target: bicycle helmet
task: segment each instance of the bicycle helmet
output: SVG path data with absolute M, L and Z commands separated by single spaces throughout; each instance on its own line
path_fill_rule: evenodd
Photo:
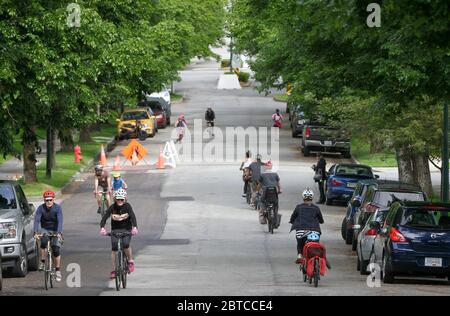
M 269 160 L 265 165 L 266 168 L 268 169 L 272 169 L 273 167 L 273 165 L 271 161 Z
M 179 120 L 185 120 L 185 116 L 184 115 L 180 115 L 179 118 Z
M 55 192 L 48 190 L 49 191 L 45 191 L 43 194 L 44 201 L 45 200 L 50 199 L 54 199 L 55 197 Z
M 121 173 L 118 171 L 114 171 L 110 174 L 115 178 L 117 178 L 121 176 Z
M 309 189 L 304 190 L 302 194 L 303 200 L 313 200 L 314 196 L 314 195 L 313 191 L 308 188 Z
M 319 234 L 315 232 L 312 232 L 308 234 L 307 239 L 307 240 L 312 242 L 316 242 L 320 241 L 320 236 Z
M 96 173 L 103 172 L 103 165 L 99 164 L 95 166 L 95 171 Z
M 116 191 L 115 192 L 115 197 L 114 195 L 115 200 L 125 200 L 127 196 L 127 194 L 126 190 L 125 190 L 121 188 Z
M 262 160 L 262 156 L 259 154 L 257 154 L 256 158 L 259 162 L 260 161 Z

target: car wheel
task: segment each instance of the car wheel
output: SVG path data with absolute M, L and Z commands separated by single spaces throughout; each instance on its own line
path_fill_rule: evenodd
M 357 265 L 356 269 L 357 271 L 361 271 L 361 262 L 359 256 L 359 254 L 357 254 Z
M 292 129 L 292 137 L 295 138 L 297 137 L 297 135 L 294 129 Z
M 387 254 L 386 253 L 383 257 L 382 277 L 383 283 L 387 284 L 391 284 L 394 283 L 395 279 L 395 276 L 392 270 L 392 263 L 389 255 Z
M 36 244 L 33 255 L 33 258 L 29 260 L 28 267 L 29 271 L 37 271 L 39 266 L 39 249 Z
M 341 235 L 344 241 L 346 240 L 347 230 L 347 220 L 345 216 L 342 222 L 341 229 Z
M 356 234 L 353 234 L 352 239 L 352 250 L 355 251 L 357 250 L 357 236 L 354 235 Z
M 359 269 L 361 275 L 367 275 L 369 274 L 367 270 L 369 263 L 369 261 L 363 259 L 362 257 L 362 253 L 361 248 L 359 252 L 358 258 L 360 269 L 360 271 Z
M 309 157 L 310 155 L 310 151 L 308 147 L 304 147 L 303 149 L 303 153 L 305 157 Z
M 353 236 L 353 230 L 346 230 L 346 236 L 345 240 L 347 245 L 351 245 L 352 244 Z
M 25 278 L 28 273 L 28 256 L 25 244 L 24 245 L 24 241 L 20 246 L 20 256 L 16 261 L 16 262 L 13 273 L 15 277 Z
M 342 152 L 342 154 L 343 158 L 350 159 L 351 159 L 351 153 L 349 152 Z

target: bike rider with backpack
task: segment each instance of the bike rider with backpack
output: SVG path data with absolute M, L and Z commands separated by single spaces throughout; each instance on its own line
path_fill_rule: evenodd
M 181 143 L 185 133 L 185 129 L 187 128 L 187 124 L 184 115 L 180 115 L 178 118 L 178 119 L 175 124 L 175 128 L 177 129 L 178 137 L 175 143 Z
M 279 109 L 276 109 L 276 112 L 272 115 L 272 119 L 274 123 L 273 127 L 276 127 L 281 128 L 282 126 L 282 117 Z
M 296 206 L 289 223 L 292 224 L 291 231 L 296 230 L 297 247 L 298 257 L 296 263 L 300 263 L 302 258 L 303 250 L 306 241 L 308 236 L 312 232 L 316 232 L 321 235 L 320 225 L 325 223 L 324 222 L 323 216 L 319 207 L 313 204 L 314 194 L 310 189 L 307 189 L 302 192 L 303 203 Z
M 209 107 L 206 112 L 205 115 L 205 120 L 207 124 L 208 127 L 212 129 L 212 137 L 214 137 L 214 130 L 215 112 L 211 109 L 213 108 Z
M 110 175 L 107 171 L 102 168 L 104 167 L 100 164 L 96 166 L 95 167 L 94 193 L 96 200 L 97 198 L 98 209 L 97 213 L 99 214 L 101 213 L 102 193 L 106 193 L 106 206 L 109 207 L 110 205 L 111 180 Z M 102 187 L 103 191 L 99 191 L 99 187 Z
M 262 203 L 262 207 L 260 211 L 260 223 L 265 224 L 263 219 L 265 211 L 266 211 L 266 207 L 265 203 L 267 198 L 266 193 L 269 188 L 276 188 L 277 194 L 282 194 L 281 190 L 280 179 L 279 175 L 275 172 L 272 171 L 273 166 L 271 160 L 265 164 L 265 172 L 261 174 L 258 183 L 258 191 L 261 191 Z M 278 195 L 276 197 L 275 218 L 277 221 L 278 217 Z M 275 227 L 277 228 L 280 223 L 276 223 Z

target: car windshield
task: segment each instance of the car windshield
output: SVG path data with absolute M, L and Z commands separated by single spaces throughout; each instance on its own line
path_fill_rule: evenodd
M 395 200 L 416 201 L 425 201 L 424 196 L 422 193 L 412 192 L 397 192 L 379 191 L 376 199 L 376 203 L 383 206 L 388 206 Z
M 341 165 L 336 168 L 336 175 L 357 176 L 374 177 L 370 168 L 365 166 L 355 166 L 345 165 Z
M 147 119 L 149 118 L 147 112 L 141 111 L 136 111 L 132 112 L 127 112 L 123 113 L 122 118 L 122 120 L 126 121 L 129 120 L 138 120 Z
M 403 213 L 400 220 L 400 225 L 410 227 L 417 227 L 424 228 L 439 229 L 450 230 L 450 217 L 449 215 L 450 209 L 442 208 L 423 208 L 419 209 L 406 209 Z
M 17 205 L 15 197 L 14 192 L 11 186 L 7 185 L 0 185 L 0 209 L 16 209 Z
M 156 102 L 148 102 L 148 104 L 152 110 L 152 111 L 156 112 L 164 110 L 163 109 L 160 103 Z

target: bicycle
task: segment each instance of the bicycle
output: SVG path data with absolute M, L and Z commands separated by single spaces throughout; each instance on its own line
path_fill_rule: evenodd
M 56 268 L 54 264 L 54 259 L 52 247 L 51 242 L 54 238 L 59 238 L 59 235 L 54 233 L 44 233 L 46 234 L 36 235 L 35 238 L 38 249 L 40 248 L 39 240 L 40 241 L 42 237 L 48 237 L 47 244 L 44 271 L 44 287 L 47 292 L 49 288 L 54 288 L 54 282 L 56 279 Z M 61 239 L 61 244 L 63 241 Z
M 128 232 L 116 233 L 118 232 L 112 232 L 106 235 L 118 238 L 118 250 L 116 255 L 115 266 L 115 275 L 116 273 L 115 280 L 116 290 L 120 292 L 121 285 L 126 290 L 127 282 L 127 275 L 130 273 L 128 269 L 128 263 L 129 265 L 128 259 L 124 252 L 122 245 L 122 238 L 132 235 Z
M 102 218 L 103 218 L 106 213 L 107 207 L 107 200 L 106 196 L 107 192 L 105 191 L 97 193 L 102 195 L 101 199 L 100 214 Z
M 207 129 L 209 134 L 209 138 L 211 138 L 215 136 L 214 133 L 214 122 L 210 121 L 207 121 Z
M 267 220 L 269 233 L 273 234 L 275 229 L 277 228 L 279 224 L 278 205 L 278 192 L 277 188 L 267 188 L 267 190 L 265 196 L 265 209 L 264 216 L 265 216 Z
M 303 251 L 303 257 L 301 260 L 299 267 L 301 272 L 303 276 L 303 281 L 305 282 L 309 281 L 309 284 L 314 284 L 314 287 L 318 287 L 319 281 L 322 278 L 320 277 L 325 275 L 327 265 L 326 252 L 325 246 L 318 241 L 317 242 L 307 241 L 305 244 Z M 303 238 L 308 238 L 307 235 L 314 233 L 320 235 L 316 232 L 310 232 Z

